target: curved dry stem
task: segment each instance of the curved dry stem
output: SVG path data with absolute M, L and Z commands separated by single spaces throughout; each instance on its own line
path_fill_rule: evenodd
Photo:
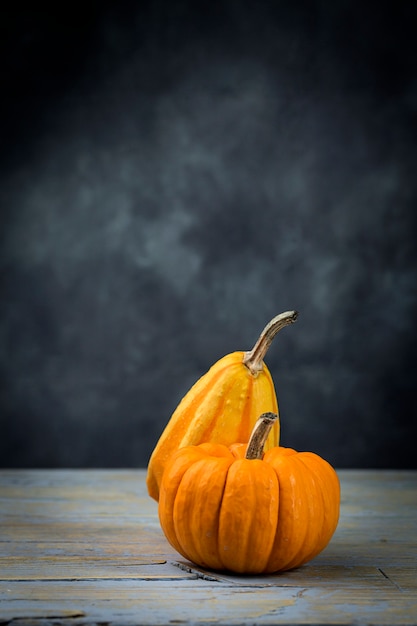
M 265 444 L 269 434 L 274 424 L 278 419 L 278 415 L 271 412 L 266 412 L 261 415 L 255 424 L 253 429 L 246 449 L 245 458 L 250 460 L 257 459 L 262 459 Z
M 274 338 L 279 331 L 286 326 L 295 322 L 298 316 L 298 311 L 286 311 L 276 316 L 266 325 L 254 347 L 251 351 L 245 352 L 243 362 L 254 375 L 263 370 L 263 359 Z

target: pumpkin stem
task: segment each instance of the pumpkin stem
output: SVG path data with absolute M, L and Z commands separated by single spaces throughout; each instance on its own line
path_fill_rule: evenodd
M 250 460 L 257 459 L 262 459 L 265 444 L 269 434 L 274 424 L 278 419 L 278 415 L 271 412 L 266 412 L 261 415 L 255 424 L 253 429 L 246 449 L 245 458 Z
M 287 311 L 276 316 L 266 325 L 252 350 L 244 353 L 243 362 L 253 375 L 257 375 L 263 368 L 263 360 L 276 334 L 284 327 L 295 322 L 298 316 L 298 311 Z

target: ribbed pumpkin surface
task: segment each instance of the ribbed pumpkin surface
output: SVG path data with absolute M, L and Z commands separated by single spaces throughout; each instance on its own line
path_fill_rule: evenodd
M 182 400 L 171 417 L 153 452 L 148 465 L 147 485 L 149 494 L 158 501 L 160 484 L 165 465 L 171 454 L 179 448 L 204 442 L 216 442 L 227 446 L 237 441 L 247 443 L 252 429 L 260 414 L 268 411 L 278 413 L 277 399 L 271 374 L 264 363 L 262 370 L 253 375 L 243 363 L 244 352 L 239 351 L 227 355 L 219 360 L 199 379 Z M 279 423 L 278 419 L 268 438 L 265 449 L 271 448 L 279 444 Z
M 161 486 L 159 505 L 160 524 L 168 540 L 178 552 L 198 565 L 212 569 L 254 574 L 278 572 L 298 567 L 315 557 L 329 542 L 338 524 L 340 501 L 340 489 L 337 475 L 329 463 L 314 453 L 308 452 L 299 453 L 289 448 L 276 447 L 265 453 L 263 460 L 242 458 L 247 445 L 234 445 L 229 449 L 222 445 L 203 444 L 177 451 L 167 464 Z

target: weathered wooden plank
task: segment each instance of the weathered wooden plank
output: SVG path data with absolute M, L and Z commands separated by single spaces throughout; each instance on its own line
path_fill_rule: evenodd
M 39 624 L 42 617 L 62 616 L 63 611 L 78 613 L 84 616 L 71 620 L 71 624 L 80 624 L 104 622 L 111 624 L 140 624 L 144 626 L 179 622 L 187 624 L 223 623 L 230 624 L 351 624 L 412 625 L 416 623 L 417 609 L 417 599 L 410 594 L 406 598 L 396 588 L 379 590 L 356 590 L 354 603 L 350 591 L 333 589 L 327 590 L 302 587 L 268 587 L 264 588 L 217 586 L 189 580 L 186 584 L 173 581 L 153 584 L 142 581 L 127 581 L 112 583 L 105 581 L 99 585 L 94 581 L 80 583 L 43 585 L 39 583 L 22 587 L 18 598 L 15 590 L 19 583 L 10 584 L 10 599 L 1 603 L 1 619 L 19 619 L 19 626 L 22 618 L 36 618 Z
M 21 499 L 59 502 L 68 499 L 76 506 L 94 501 L 111 506 L 122 503 L 140 501 L 142 513 L 148 511 L 153 517 L 157 509 L 156 503 L 147 496 L 144 480 L 145 470 L 8 470 L 1 470 L 0 499 L 10 497 L 17 502 Z M 339 470 L 342 483 L 342 506 L 350 508 L 346 512 L 353 515 L 383 514 L 396 515 L 396 507 L 401 505 L 403 514 L 407 514 L 407 507 L 411 507 L 410 513 L 415 510 L 417 499 L 417 477 L 414 471 L 383 471 L 375 472 L 351 470 Z M 381 498 L 381 494 L 389 492 L 390 499 Z M 142 511 L 143 506 L 147 511 Z
M 125 517 L 133 516 L 150 517 L 155 518 L 157 511 L 157 503 L 147 496 L 144 480 L 145 473 L 142 469 L 128 473 L 118 470 L 111 471 L 75 470 L 57 470 L 53 472 L 45 470 L 14 470 L 10 472 L 2 470 L 0 485 L 0 510 L 4 516 L 8 513 L 7 504 L 12 503 L 10 511 L 12 515 L 32 512 L 41 517 L 48 516 L 51 510 L 55 515 L 61 511 L 66 515 L 72 514 L 77 517 L 95 514 L 99 517 L 116 516 L 121 514 Z M 38 508 L 41 501 L 44 508 Z
M 84 611 L 75 609 L 65 609 L 57 607 L 56 608 L 32 607 L 26 610 L 22 607 L 17 609 L 12 608 L 9 614 L 9 607 L 6 608 L 4 614 L 0 615 L 0 625 L 16 623 L 19 626 L 37 626 L 56 625 L 62 623 L 68 624 L 69 623 L 75 626 L 78 624 L 84 624 L 76 618 L 82 618 L 86 615 Z
M 273 575 L 263 576 L 234 575 L 225 573 L 211 572 L 186 561 L 179 561 L 178 566 L 189 572 L 197 575 L 206 576 L 213 580 L 230 584 L 243 586 L 264 587 L 274 586 L 279 587 L 323 587 L 340 589 L 346 587 L 352 589 L 378 589 L 383 587 L 388 588 L 392 584 L 379 568 L 368 566 L 361 566 L 331 565 L 321 564 L 317 559 L 302 567 L 294 570 Z
M 212 621 L 237 623 L 270 624 L 280 622 L 291 624 L 417 624 L 416 588 L 417 572 L 417 472 L 339 471 L 342 485 L 341 521 L 329 547 L 311 563 L 292 572 L 266 577 L 241 577 L 207 571 L 185 562 L 167 543 L 159 527 L 156 504 L 147 496 L 143 470 L 13 470 L 0 472 L 0 587 L 0 622 L 19 618 L 19 626 L 26 624 L 92 624 L 101 621 L 111 624 L 153 624 L 180 621 L 190 624 Z
M 60 580 L 109 579 L 113 580 L 130 578 L 135 579 L 182 579 L 191 577 L 244 586 L 320 586 L 341 588 L 347 586 L 352 589 L 357 588 L 377 588 L 394 584 L 394 577 L 405 573 L 404 569 L 390 568 L 390 576 L 380 568 L 367 566 L 328 565 L 315 561 L 296 570 L 266 577 L 260 576 L 236 576 L 205 570 L 185 561 L 168 563 L 164 560 L 139 556 L 126 555 L 122 557 L 116 556 L 87 556 L 81 560 L 79 556 L 58 555 L 54 556 L 39 555 L 36 559 L 26 556 L 0 558 L 0 580 Z
M 109 527 L 100 532 L 93 528 L 82 527 L 75 529 L 71 525 L 62 527 L 56 535 L 49 533 L 47 528 L 43 528 L 42 533 L 30 536 L 30 527 L 26 527 L 18 535 L 18 541 L 14 541 L 12 529 L 7 534 L 9 541 L 0 541 L 0 558 L 23 555 L 35 559 L 41 556 L 50 556 L 65 555 L 78 557 L 80 561 L 91 556 L 136 557 L 170 560 L 182 559 L 175 550 L 169 546 L 160 530 L 156 531 L 143 529 L 136 537 L 135 531 L 115 532 Z M 354 535 L 351 542 L 334 540 L 323 553 L 316 557 L 315 562 L 329 565 L 364 566 L 373 565 L 379 568 L 388 563 L 393 566 L 412 567 L 417 565 L 417 545 L 409 543 L 358 541 L 356 544 Z
M 60 522 L 34 524 L 29 521 L 2 524 L 0 519 L 0 553 L 2 542 L 14 542 L 63 543 L 74 542 L 78 543 L 85 542 L 92 544 L 99 542 L 103 543 L 110 542 L 116 544 L 136 543 L 145 547 L 150 542 L 158 550 L 160 546 L 165 550 L 166 544 L 159 546 L 158 543 L 163 536 L 158 528 L 152 529 L 136 523 L 128 523 L 117 526 L 110 524 L 101 523 L 64 521 Z
M 417 598 L 417 570 L 416 561 L 414 561 L 414 567 L 395 567 L 389 564 L 381 570 L 385 576 L 403 592 L 412 592 Z
M 6 559 L 11 556 L 16 557 L 23 556 L 27 558 L 36 559 L 40 557 L 53 557 L 60 556 L 75 557 L 82 561 L 86 558 L 95 557 L 102 558 L 130 558 L 134 557 L 153 558 L 160 560 L 167 560 L 163 548 L 166 547 L 158 544 L 160 536 L 155 537 L 154 533 L 144 533 L 140 542 L 123 541 L 122 539 L 90 542 L 91 541 L 43 541 L 39 542 L 35 541 L 0 541 L 0 559 Z M 170 548 L 169 558 L 176 558 L 177 554 Z
M 136 579 L 153 580 L 197 578 L 197 573 L 180 569 L 162 559 L 158 560 L 153 557 L 133 556 L 90 556 L 81 558 L 77 556 L 60 555 L 55 557 L 47 556 L 39 556 L 35 559 L 25 556 L 0 558 L 0 580 L 10 581 L 15 580 L 76 580 L 95 579 L 100 580 L 105 579 L 114 580 L 131 578 Z

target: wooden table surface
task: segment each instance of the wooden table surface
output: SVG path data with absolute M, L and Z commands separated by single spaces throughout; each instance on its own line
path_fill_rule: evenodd
M 417 471 L 338 471 L 342 487 L 341 520 L 332 542 L 315 560 L 297 570 L 273 576 L 245 577 L 205 571 L 187 562 L 168 545 L 159 526 L 156 503 L 146 495 L 145 470 L 0 470 L 0 623 L 21 626 L 53 624 L 65 626 L 99 624 L 103 626 L 173 624 L 379 624 L 402 625 L 417 624 Z

